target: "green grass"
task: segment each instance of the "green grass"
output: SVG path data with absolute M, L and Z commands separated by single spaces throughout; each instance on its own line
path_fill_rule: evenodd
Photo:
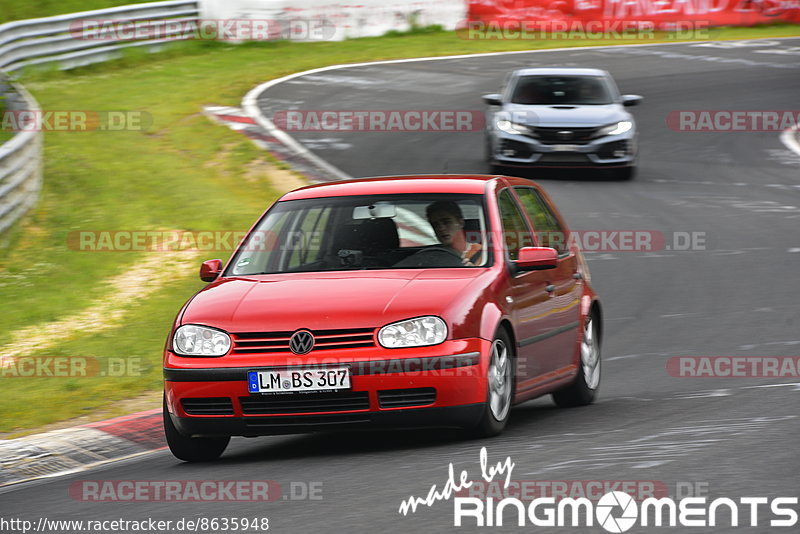
M 103 280 L 126 271 L 147 257 L 146 253 L 107 252 L 97 253 L 72 251 L 65 242 L 69 232 L 84 230 L 139 230 L 181 228 L 191 230 L 245 230 L 277 195 L 266 180 L 245 181 L 243 167 L 263 155 L 243 136 L 210 122 L 200 114 L 203 105 L 238 105 L 244 93 L 261 82 L 290 73 L 331 64 L 407 57 L 604 44 L 608 42 L 565 41 L 464 41 L 450 33 L 418 31 L 412 34 L 334 42 L 308 43 L 266 43 L 235 46 L 212 43 L 185 43 L 168 52 L 150 57 L 135 53 L 115 62 L 63 73 L 51 72 L 24 73 L 23 81 L 45 110 L 138 110 L 151 114 L 154 123 L 148 131 L 100 132 L 47 132 L 45 136 L 45 184 L 36 210 L 3 238 L 7 248 L 0 257 L 0 301 L 13 307 L 4 317 L 0 345 L 8 343 L 14 330 L 49 323 L 81 311 L 100 299 L 113 299 Z M 32 354 L 46 356 L 139 357 L 145 362 L 146 373 L 136 377 L 67 379 L 1 378 L 4 395 L 0 399 L 0 432 L 17 431 L 84 414 L 118 400 L 160 389 L 161 347 L 179 306 L 202 284 L 194 274 L 177 278 L 144 301 L 127 307 L 125 326 L 98 333 L 90 331 L 79 332 L 52 348 Z M 796 35 L 796 26 L 720 29 L 720 38 L 731 39 Z M 146 287 L 148 278 L 132 281 Z M 224 253 L 211 253 L 210 257 L 225 257 Z
M 35 18 L 92 10 L 145 2 L 155 0 L 2 0 L 2 9 L 0 9 L 0 24 L 8 21 Z

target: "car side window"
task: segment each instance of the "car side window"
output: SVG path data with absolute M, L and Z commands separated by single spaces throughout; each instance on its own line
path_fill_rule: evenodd
M 520 247 L 532 246 L 533 242 L 530 231 L 516 203 L 507 189 L 503 189 L 498 196 L 498 205 L 502 221 L 504 244 L 511 260 L 518 260 Z
M 560 255 L 567 254 L 569 250 L 565 233 L 558 219 L 538 192 L 534 188 L 519 186 L 514 188 L 526 212 L 533 223 L 539 245 L 556 249 Z

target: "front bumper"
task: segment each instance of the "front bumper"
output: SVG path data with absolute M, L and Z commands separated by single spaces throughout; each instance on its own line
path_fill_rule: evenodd
M 328 431 L 439 427 L 470 428 L 479 422 L 485 406 L 481 403 L 460 406 L 419 408 L 390 411 L 313 415 L 302 415 L 271 417 L 180 417 L 170 414 L 173 423 L 181 434 L 194 437 L 257 436 L 308 433 Z
M 214 359 L 181 358 L 168 354 L 164 371 L 167 406 L 175 426 L 184 434 L 198 436 L 231 435 L 263 435 L 310 432 L 322 430 L 422 426 L 467 427 L 477 423 L 486 397 L 486 380 L 490 341 L 477 339 L 449 341 L 435 347 L 415 349 L 379 350 L 370 358 L 363 357 L 364 351 L 327 351 L 326 357 L 303 357 L 302 362 L 296 357 L 246 357 L 248 365 L 241 365 L 238 357 Z M 247 371 L 306 367 L 348 366 L 351 377 L 351 390 L 322 393 L 290 393 L 274 395 L 251 394 L 248 390 Z M 180 368 L 174 364 L 184 362 Z
M 635 134 L 629 133 L 598 138 L 585 143 L 543 143 L 528 136 L 511 134 L 497 130 L 493 132 L 490 144 L 492 163 L 508 166 L 529 167 L 625 167 L 634 165 L 636 161 L 637 147 Z

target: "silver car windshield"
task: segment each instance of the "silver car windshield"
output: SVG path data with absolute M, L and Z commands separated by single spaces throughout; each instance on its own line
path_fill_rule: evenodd
M 235 276 L 278 273 L 373 269 L 483 267 L 489 264 L 491 256 L 487 242 L 488 229 L 482 195 L 425 194 L 421 195 L 386 195 L 320 198 L 279 202 L 274 205 L 238 249 L 226 272 L 226 276 Z
M 534 105 L 602 105 L 614 103 L 608 86 L 602 77 L 594 76 L 556 76 L 534 75 L 532 76 L 523 76 L 517 79 L 512 95 L 511 102 L 515 104 Z

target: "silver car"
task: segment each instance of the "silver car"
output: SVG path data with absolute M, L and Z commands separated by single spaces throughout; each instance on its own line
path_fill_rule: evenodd
M 606 168 L 621 180 L 634 177 L 637 159 L 637 130 L 633 116 L 624 108 L 642 102 L 642 97 L 637 95 L 620 95 L 612 76 L 604 70 L 583 68 L 527 68 L 513 71 L 508 77 L 502 93 L 484 95 L 483 100 L 490 106 L 486 123 L 486 157 L 492 173 L 501 173 L 508 167 L 553 167 Z

